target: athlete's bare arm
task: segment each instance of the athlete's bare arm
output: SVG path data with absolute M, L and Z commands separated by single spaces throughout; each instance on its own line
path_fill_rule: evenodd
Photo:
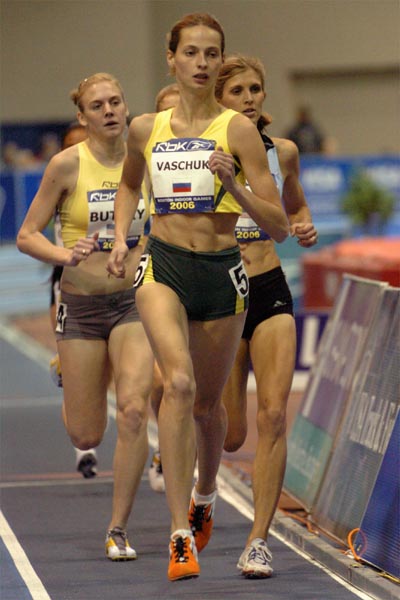
M 306 247 L 310 247 L 316 244 L 318 237 L 317 232 L 312 221 L 312 216 L 308 206 L 300 180 L 300 167 L 299 152 L 296 145 L 292 141 L 280 138 L 272 138 L 278 153 L 279 162 L 284 180 L 283 188 L 282 199 L 290 224 L 290 231 L 291 235 L 298 238 L 299 245 Z
M 62 203 L 65 198 L 71 194 L 76 185 L 79 167 L 79 157 L 78 148 L 74 146 L 56 154 L 50 161 L 45 170 L 39 189 L 34 198 L 18 234 L 17 239 L 17 246 L 20 251 L 28 253 L 33 257 L 44 262 L 69 266 L 75 266 L 87 258 L 90 253 L 97 249 L 97 241 L 93 238 L 80 239 L 75 246 L 71 249 L 55 245 L 42 233 L 52 218 L 57 207 Z
M 217 172 L 224 186 L 235 198 L 249 215 L 278 242 L 282 242 L 288 235 L 288 221 L 280 203 L 279 194 L 269 169 L 268 163 L 264 147 L 258 131 L 248 118 L 237 114 L 231 121 L 228 128 L 228 141 L 230 149 L 233 155 L 238 157 L 252 191 L 237 183 L 234 178 L 233 161 L 233 156 L 220 152 L 215 152 L 210 159 L 210 167 Z

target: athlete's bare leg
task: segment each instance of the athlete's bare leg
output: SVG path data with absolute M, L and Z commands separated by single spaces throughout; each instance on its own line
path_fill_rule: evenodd
M 189 348 L 187 313 L 175 293 L 168 287 L 158 283 L 150 283 L 138 288 L 136 295 L 137 305 L 156 358 L 162 374 L 164 391 L 158 417 L 159 438 L 166 489 L 166 496 L 172 517 L 171 532 L 180 529 L 189 529 L 188 518 L 188 510 L 196 450 L 192 437 L 187 433 L 193 430 L 193 409 L 195 394 L 195 382 Z M 162 319 L 154 319 L 154 314 L 163 315 Z
M 109 373 L 108 349 L 106 341 L 99 340 L 71 339 L 59 341 L 57 344 L 60 357 L 63 376 L 63 387 L 64 397 L 63 414 L 65 426 L 74 446 L 82 450 L 86 450 L 97 446 L 101 442 L 107 423 L 107 388 Z
M 148 400 L 150 392 L 153 373 L 153 356 L 141 322 L 135 322 L 121 325 L 114 328 L 111 334 L 109 342 L 109 351 L 112 363 L 116 390 L 117 406 L 117 428 L 118 432 L 113 464 L 114 478 L 113 507 L 109 530 L 116 526 L 125 529 L 136 493 L 139 486 L 148 454 L 147 422 L 148 418 Z
M 226 412 L 222 402 L 222 394 L 224 386 L 231 370 L 242 331 L 245 317 L 245 312 L 241 314 L 227 317 L 213 321 L 199 322 L 190 322 L 191 350 L 197 385 L 194 411 L 198 454 L 198 468 L 199 474 L 196 486 L 197 492 L 202 495 L 209 495 L 215 490 L 216 480 L 226 433 Z
M 233 452 L 239 449 L 245 441 L 247 434 L 247 387 L 250 364 L 249 346 L 249 342 L 242 338 L 240 342 L 233 366 L 227 382 L 224 388 L 222 397 L 223 403 L 227 412 L 227 431 L 224 444 L 224 451 Z
M 189 341 L 189 325 L 185 309 L 174 292 L 162 284 L 149 283 L 138 289 L 136 298 L 141 317 L 163 376 L 164 392 L 159 414 L 159 437 L 166 487 L 167 500 L 172 516 L 171 532 L 181 529 L 189 529 L 188 509 L 193 479 L 193 472 L 196 450 L 191 432 L 193 427 L 193 411 L 196 398 L 196 422 L 199 468 L 198 492 L 205 495 L 215 490 L 215 480 L 220 460 L 225 432 L 225 412 L 219 401 L 223 386 L 230 371 L 243 326 L 245 314 L 205 323 L 190 322 L 190 344 Z M 155 322 L 154 314 L 162 314 L 164 318 Z M 204 449 L 207 445 L 206 459 Z
M 253 469 L 252 483 L 255 515 L 248 542 L 257 537 L 267 539 L 268 531 L 278 503 L 283 481 L 286 463 L 286 410 L 288 397 L 290 392 L 294 368 L 296 343 L 295 323 L 292 316 L 284 314 L 275 316 L 260 324 L 256 329 L 250 343 L 250 350 L 257 387 L 258 408 L 257 419 L 258 438 Z

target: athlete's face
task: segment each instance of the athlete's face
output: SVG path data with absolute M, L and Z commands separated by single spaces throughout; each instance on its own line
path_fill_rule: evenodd
M 258 120 L 261 116 L 263 103 L 266 95 L 263 89 L 261 80 L 257 73 L 250 68 L 228 79 L 224 85 L 222 97 L 220 102 L 226 107 L 241 113 L 250 118 L 253 123 L 257 124 Z
M 118 86 L 111 82 L 107 81 L 101 81 L 90 86 L 83 94 L 81 100 L 83 111 L 77 114 L 81 124 L 87 127 L 88 133 L 93 133 L 108 137 L 116 137 L 122 134 L 126 126 L 126 119 L 128 115 L 128 109 Z
M 218 32 L 206 26 L 200 25 L 182 29 L 180 33 L 180 40 L 175 54 L 168 50 L 167 58 L 170 69 L 175 74 L 177 81 L 186 86 L 192 88 L 208 88 L 214 84 L 223 60 L 221 49 L 221 37 Z

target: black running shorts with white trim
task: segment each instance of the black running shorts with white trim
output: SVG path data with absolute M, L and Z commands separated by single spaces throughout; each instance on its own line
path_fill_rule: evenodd
M 243 339 L 250 340 L 256 327 L 262 322 L 278 314 L 289 314 L 293 316 L 293 299 L 284 274 L 281 267 L 276 267 L 264 273 L 249 278 L 249 307 L 242 336 Z

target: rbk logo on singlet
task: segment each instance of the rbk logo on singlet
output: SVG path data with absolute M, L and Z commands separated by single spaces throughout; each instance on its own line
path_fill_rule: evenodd
M 103 189 L 108 188 L 117 188 L 118 190 L 119 185 L 120 184 L 112 181 L 104 180 L 106 181 L 103 181 L 101 186 Z
M 214 177 L 209 168 L 209 158 L 215 147 L 215 141 L 199 138 L 180 138 L 156 143 L 152 150 L 152 157 L 151 161 L 153 194 L 156 212 L 160 214 L 173 213 L 198 213 L 214 211 L 214 202 L 215 184 Z
M 96 202 L 110 202 L 108 201 L 114 202 L 117 191 L 116 189 L 115 189 L 111 191 L 99 190 L 88 191 L 88 201 L 89 203 Z
M 213 151 L 215 147 L 215 140 L 207 140 L 199 138 L 182 138 L 180 139 L 175 139 L 164 142 L 159 142 L 154 146 L 153 152 L 167 152 L 186 151 L 184 152 L 203 150 L 209 150 Z

